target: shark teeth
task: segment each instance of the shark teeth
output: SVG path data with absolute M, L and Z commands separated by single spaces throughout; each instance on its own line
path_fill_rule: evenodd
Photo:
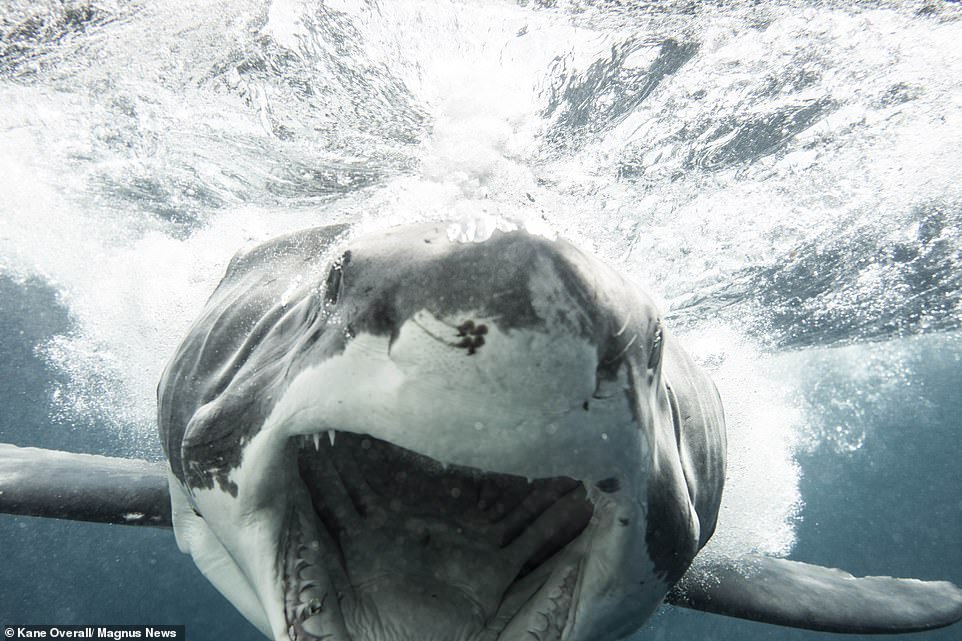
M 340 607 L 341 593 L 336 590 L 325 568 L 321 547 L 313 535 L 313 527 L 304 513 L 298 513 L 291 522 L 285 544 L 285 559 L 283 563 L 284 595 L 284 608 L 289 641 L 346 641 L 350 638 L 346 631 Z
M 321 448 L 322 438 L 323 431 L 316 433 L 303 436 L 307 445 L 313 444 L 314 450 L 319 452 Z M 331 448 L 335 445 L 337 431 L 333 429 L 328 429 L 326 432 Z

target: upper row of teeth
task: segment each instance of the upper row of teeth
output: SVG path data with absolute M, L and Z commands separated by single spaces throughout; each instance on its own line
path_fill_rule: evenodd
M 314 433 L 311 437 L 315 450 L 319 451 L 321 443 L 322 435 L 321 433 Z M 331 446 L 333 447 L 335 443 L 336 430 L 332 429 L 328 429 L 326 432 Z

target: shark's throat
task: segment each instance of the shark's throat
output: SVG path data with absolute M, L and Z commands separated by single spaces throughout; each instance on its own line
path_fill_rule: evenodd
M 492 641 L 522 638 L 530 629 L 541 641 L 561 640 L 577 599 L 579 569 L 585 553 L 594 508 L 582 483 L 568 478 L 532 479 L 440 464 L 435 460 L 367 436 L 339 432 L 333 445 L 328 439 L 298 438 L 298 469 L 310 500 L 296 502 L 285 545 L 281 548 L 288 632 L 292 640 L 371 641 Z

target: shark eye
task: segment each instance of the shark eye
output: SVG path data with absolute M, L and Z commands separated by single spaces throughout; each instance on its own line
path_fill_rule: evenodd
M 328 303 L 332 304 L 336 304 L 340 296 L 340 292 L 342 283 L 342 273 L 339 265 L 335 265 L 331 269 L 327 278 L 325 286 L 325 297 Z
M 648 365 L 648 369 L 651 370 L 655 369 L 661 361 L 662 356 L 663 336 L 663 331 L 659 320 L 654 333 L 650 350 Z
M 331 268 L 326 281 L 325 288 L 325 297 L 328 303 L 332 304 L 336 304 L 340 298 L 343 285 L 343 269 L 349 262 L 351 258 L 351 254 L 348 250 Z

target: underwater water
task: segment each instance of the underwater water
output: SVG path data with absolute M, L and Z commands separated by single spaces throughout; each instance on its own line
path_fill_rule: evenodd
M 542 225 L 605 259 L 652 294 L 683 343 L 712 372 L 725 401 L 730 433 L 729 480 L 718 530 L 705 554 L 759 551 L 869 574 L 962 581 L 962 100 L 962 5 L 956 2 L 581 2 L 407 1 L 389 2 L 0 0 L 0 442 L 157 459 L 155 385 L 166 362 L 237 249 L 304 226 L 346 221 L 371 229 L 417 220 L 504 217 Z M 171 532 L 0 516 L 0 623 L 184 623 L 192 641 L 261 638 L 177 550 Z M 636 637 L 640 639 L 821 639 L 838 638 L 665 607 Z M 959 626 L 914 636 L 921 641 L 959 638 Z

